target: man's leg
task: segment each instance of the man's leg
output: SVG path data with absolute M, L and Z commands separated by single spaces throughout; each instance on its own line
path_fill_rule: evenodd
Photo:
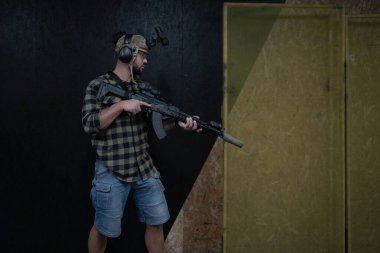
M 137 207 L 140 221 L 146 224 L 145 239 L 146 246 L 149 253 L 162 253 L 164 249 L 164 239 L 163 224 L 168 221 L 170 217 L 166 200 L 164 194 L 164 188 L 160 180 L 160 175 L 158 171 L 155 175 L 146 180 L 140 180 L 134 183 L 133 190 L 134 188 L 134 195 L 136 206 Z
M 106 246 L 107 242 L 107 237 L 101 234 L 94 224 L 90 232 L 88 240 L 88 249 L 89 253 L 104 253 L 105 251 Z
M 164 249 L 164 240 L 163 225 L 148 225 L 147 223 L 146 227 L 145 236 L 145 242 L 149 253 L 162 253 Z
M 104 252 L 107 244 L 107 237 L 114 238 L 119 236 L 121 232 L 121 222 L 123 215 L 124 209 L 129 192 L 131 188 L 131 184 L 124 183 L 119 180 L 106 168 L 101 160 L 96 160 L 95 167 L 95 174 L 91 191 L 91 198 L 93 206 L 95 210 L 95 217 L 94 224 L 90 232 L 88 240 L 88 249 L 90 253 L 97 252 Z

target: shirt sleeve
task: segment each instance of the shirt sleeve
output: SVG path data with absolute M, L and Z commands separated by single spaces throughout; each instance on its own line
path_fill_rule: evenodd
M 99 84 L 97 82 L 93 81 L 87 86 L 85 93 L 85 95 L 82 108 L 82 123 L 84 130 L 87 134 L 92 134 L 100 132 L 100 121 L 99 116 L 100 114 L 101 102 L 97 100 L 96 96 L 99 88 Z

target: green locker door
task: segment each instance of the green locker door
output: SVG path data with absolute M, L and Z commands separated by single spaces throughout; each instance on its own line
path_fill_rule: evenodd
M 348 240 L 350 252 L 355 253 L 380 253 L 380 133 L 380 16 L 348 17 L 347 28 L 347 151 L 348 219 L 349 236 Z
M 241 149 L 225 144 L 225 175 L 224 252 L 229 253 L 251 252 L 270 253 L 280 253 L 344 252 L 345 198 L 344 119 L 344 57 L 343 10 L 329 6 L 235 4 L 224 4 L 224 50 L 225 80 L 224 123 L 229 133 L 244 140 L 246 145 Z

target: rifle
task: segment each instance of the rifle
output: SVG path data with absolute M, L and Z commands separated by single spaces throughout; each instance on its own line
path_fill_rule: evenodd
M 175 119 L 177 121 L 186 122 L 186 118 L 190 117 L 197 122 L 198 127 L 207 132 L 208 131 L 218 135 L 225 141 L 236 146 L 241 148 L 244 144 L 242 141 L 230 135 L 226 134 L 224 129 L 221 124 L 213 121 L 205 122 L 182 111 L 177 107 L 164 101 L 164 100 L 158 97 L 159 92 L 148 83 L 142 82 L 137 84 L 139 85 L 139 91 L 129 91 L 111 84 L 102 83 L 97 94 L 97 98 L 98 100 L 110 93 L 123 99 L 136 99 L 147 103 L 151 105 L 151 107 L 142 107 L 143 111 L 151 112 L 152 116 L 152 122 L 153 128 L 159 140 L 167 136 L 163 126 L 162 119 L 163 116 Z

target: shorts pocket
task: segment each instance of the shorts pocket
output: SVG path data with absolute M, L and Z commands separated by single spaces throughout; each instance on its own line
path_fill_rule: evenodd
M 163 191 L 165 190 L 164 186 L 161 181 L 160 179 L 161 177 L 160 178 L 160 174 L 158 171 L 151 177 L 155 179 L 155 183 L 157 188 L 161 189 Z
M 96 193 L 96 204 L 98 208 L 107 209 L 109 205 L 110 199 L 111 185 L 97 182 L 95 185 Z

